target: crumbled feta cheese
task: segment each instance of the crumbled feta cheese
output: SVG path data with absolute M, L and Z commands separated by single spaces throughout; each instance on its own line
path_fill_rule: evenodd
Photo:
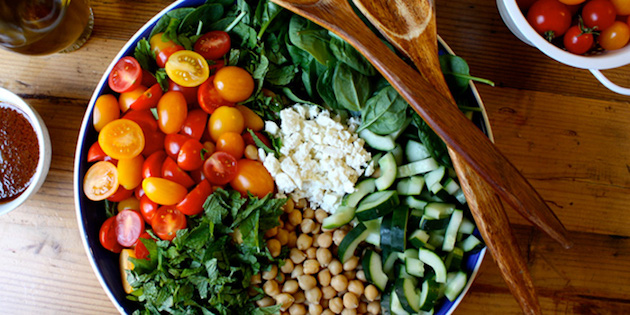
M 312 207 L 319 207 L 329 212 L 334 212 L 345 194 L 355 192 L 354 184 L 370 165 L 371 155 L 364 148 L 364 141 L 358 137 L 355 132 L 360 122 L 357 118 L 350 118 L 347 127 L 342 124 L 339 117 L 331 117 L 329 112 L 316 106 L 296 104 L 292 107 L 280 111 L 280 127 L 273 122 L 265 122 L 265 130 L 273 135 L 281 138 L 282 144 L 280 151 L 280 157 L 276 158 L 273 154 L 268 154 L 261 159 L 276 182 L 280 195 L 290 195 L 295 201 L 305 197 L 310 202 Z M 367 172 L 373 172 L 373 166 Z M 258 153 L 263 156 L 263 151 Z

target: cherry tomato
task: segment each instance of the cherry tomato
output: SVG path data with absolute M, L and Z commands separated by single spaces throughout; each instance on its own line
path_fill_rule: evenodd
M 273 148 L 271 142 L 267 136 L 260 132 L 254 132 L 254 133 L 259 140 L 265 145 L 269 148 Z M 257 147 L 259 147 L 258 146 L 254 140 L 253 136 L 247 131 L 245 131 L 242 135 L 246 146 L 249 145 L 253 145 Z
M 186 216 L 180 211 L 173 207 L 169 206 L 161 206 L 157 211 L 152 221 L 153 230 L 157 236 L 164 240 L 173 240 L 176 236 L 176 232 L 187 227 Z
M 136 258 L 134 250 L 128 248 L 124 248 L 120 253 L 119 260 L 119 267 L 121 275 L 122 285 L 123 288 L 126 293 L 129 294 L 133 292 L 133 288 L 130 284 L 127 278 L 127 271 L 132 270 L 136 267 L 130 260 L 130 258 Z
M 186 100 L 181 92 L 173 91 L 169 91 L 162 96 L 159 101 L 157 106 L 158 118 L 158 127 L 166 134 L 172 134 L 178 132 L 181 128 L 186 118 L 188 109 L 187 108 Z
M 93 125 L 96 131 L 100 132 L 103 127 L 108 123 L 119 118 L 120 116 L 120 109 L 118 101 L 114 95 L 110 94 L 105 94 L 98 97 L 95 103 L 93 113 Z
M 139 125 L 146 135 L 147 132 L 154 132 L 158 130 L 158 125 L 157 121 L 149 109 L 143 110 L 131 110 L 126 112 L 122 118 L 131 120 L 135 122 Z
M 167 156 L 163 163 L 162 168 L 162 178 L 170 180 L 183 186 L 186 188 L 192 187 L 195 183 L 193 179 L 188 175 L 188 173 L 181 169 L 173 159 Z
M 200 168 L 203 164 L 202 154 L 203 146 L 198 140 L 194 139 L 188 139 L 182 146 L 178 154 L 177 161 L 177 165 L 182 169 L 186 171 L 191 171 Z
M 132 104 L 141 97 L 146 90 L 146 87 L 145 87 L 141 85 L 130 91 L 126 92 L 120 94 L 119 99 L 119 105 L 120 109 L 123 113 L 126 112 L 131 108 L 131 104 Z
M 144 86 L 152 86 L 157 83 L 158 83 L 157 80 L 154 75 L 150 72 L 144 69 L 142 69 L 142 81 L 141 85 Z
M 141 200 L 139 199 L 145 195 L 141 185 L 139 185 L 134 189 L 133 193 L 136 198 L 136 199 Z
M 203 83 L 199 88 L 197 92 L 198 101 L 199 105 L 205 112 L 209 114 L 213 114 L 215 110 L 219 107 L 224 106 L 234 106 L 234 103 L 226 100 L 221 97 L 218 92 L 213 83 L 214 77 L 211 77 Z
M 561 2 L 567 5 L 575 5 L 583 3 L 586 0 L 558 0 Z
M 99 231 L 99 240 L 102 246 L 106 249 L 115 253 L 120 253 L 123 248 L 118 242 L 116 238 L 115 227 L 116 217 L 114 216 L 107 219 L 102 225 Z
M 108 197 L 107 200 L 113 202 L 120 202 L 131 197 L 134 193 L 134 191 L 125 189 L 123 186 L 119 186 L 115 193 Z
M 615 8 L 617 15 L 630 15 L 630 1 L 624 0 L 611 0 L 611 1 Z
M 138 110 L 149 109 L 156 106 L 159 100 L 162 96 L 162 89 L 160 85 L 156 83 L 149 88 L 144 91 L 142 95 L 140 95 L 132 104 L 131 102 L 130 108 L 134 110 Z
M 168 90 L 171 91 L 177 91 L 181 92 L 184 96 L 189 107 L 192 105 L 197 104 L 197 93 L 198 87 L 184 87 L 180 85 L 177 84 L 170 79 L 168 80 L 169 84 Z
M 114 194 L 118 188 L 119 184 L 118 173 L 116 167 L 112 163 L 104 161 L 99 161 L 89 168 L 84 177 L 83 188 L 85 194 L 88 199 L 96 201 L 103 200 Z
M 566 33 L 563 39 L 564 45 L 567 50 L 575 54 L 583 54 L 590 50 L 593 46 L 594 42 L 593 35 L 589 33 L 582 33 L 582 31 L 578 25 L 574 25 Z
M 130 190 L 134 190 L 141 182 L 143 178 L 142 175 L 142 166 L 144 162 L 144 158 L 141 154 L 129 159 L 119 159 L 117 167 L 119 180 L 119 184 L 126 189 Z
M 598 41 L 602 48 L 608 50 L 612 50 L 619 49 L 625 47 L 628 43 L 630 39 L 630 27 L 626 23 L 619 21 L 615 21 L 612 25 L 600 33 L 598 37 Z
M 145 136 L 145 147 L 143 151 L 142 150 L 142 155 L 146 157 L 150 155 L 155 152 L 164 150 L 165 134 L 159 130 L 152 132 L 146 131 L 144 132 Z
M 208 60 L 209 71 L 211 76 L 215 74 L 216 74 L 216 72 L 225 66 L 225 61 L 222 59 L 217 59 L 213 60 Z
M 218 59 L 224 56 L 230 50 L 231 46 L 231 41 L 230 37 L 227 32 L 221 31 L 210 31 L 202 36 L 195 42 L 194 47 L 194 51 L 200 54 L 206 59 Z
M 273 193 L 275 186 L 273 178 L 261 162 L 247 159 L 240 159 L 237 164 L 237 172 L 235 177 L 230 182 L 231 187 L 240 192 L 245 197 L 248 191 L 255 196 L 262 198 L 268 194 Z
M 144 190 L 147 197 L 152 201 L 158 204 L 165 205 L 174 205 L 183 200 L 187 193 L 187 189 L 182 185 L 167 179 L 156 177 L 150 177 L 144 179 L 142 183 L 143 190 Z
M 130 210 L 139 211 L 140 207 L 140 204 L 139 199 L 134 196 L 132 196 L 128 198 L 121 201 L 117 204 L 117 208 L 118 212 L 122 212 L 124 210 Z
M 182 46 L 176 45 L 178 46 L 172 47 L 167 47 L 160 51 L 156 56 L 156 64 L 161 68 L 165 68 L 166 64 L 167 63 L 169 58 L 175 53 L 179 51 L 183 51 L 185 48 Z
M 608 0 L 591 0 L 586 3 L 582 9 L 582 16 L 584 23 L 586 27 L 595 29 L 599 31 L 603 31 L 609 27 L 613 24 L 616 18 L 616 11 L 614 5 Z
M 237 162 L 235 158 L 229 154 L 224 152 L 214 152 L 204 163 L 203 167 L 203 171 L 204 175 L 209 182 L 214 185 L 224 185 L 230 182 L 236 176 L 237 166 Z
M 524 12 L 525 12 L 530 8 L 533 3 L 537 1 L 538 0 L 516 0 L 518 7 Z
M 142 83 L 142 70 L 137 60 L 129 55 L 120 59 L 115 65 L 109 75 L 108 82 L 111 89 L 116 92 L 121 93 L 127 92 L 135 89 Z
M 216 142 L 220 135 L 226 132 L 231 132 L 242 133 L 244 129 L 245 125 L 243 116 L 239 110 L 233 107 L 221 106 L 215 110 L 213 114 L 210 116 L 208 128 L 210 133 L 211 138 Z
M 187 140 L 191 139 L 189 136 L 181 134 L 170 134 L 165 137 L 164 142 L 164 147 L 166 152 L 168 156 L 175 160 L 176 160 L 183 145 Z
M 117 119 L 104 126 L 98 136 L 98 142 L 103 151 L 109 156 L 118 160 L 125 158 L 132 158 L 140 154 L 144 148 L 145 142 L 143 131 L 137 123 L 127 119 Z
M 150 224 L 159 206 L 158 204 L 150 200 L 148 196 L 145 195 L 140 198 L 140 212 L 144 219 L 145 219 L 146 223 Z
M 228 153 L 234 157 L 234 158 L 239 159 L 242 157 L 244 151 L 245 145 L 243 138 L 239 133 L 231 132 L 226 132 L 221 134 L 217 140 L 216 145 L 216 150 Z
M 151 48 L 155 55 L 157 64 L 159 68 L 164 68 L 167 61 L 170 56 L 177 51 L 184 50 L 184 46 L 178 45 L 173 41 L 169 40 L 164 41 L 163 33 L 157 33 L 150 38 L 150 44 Z
M 167 156 L 166 152 L 162 151 L 156 151 L 146 158 L 142 166 L 142 174 L 143 178 L 154 177 L 161 177 L 161 171 L 164 160 Z
M 203 167 L 198 169 L 197 169 L 189 172 L 192 179 L 194 180 L 195 184 L 199 184 L 201 182 L 206 180 L 205 176 L 203 173 Z
M 537 0 L 530 8 L 527 14 L 527 19 L 531 26 L 540 34 L 544 36 L 547 40 L 551 40 L 564 34 L 571 25 L 571 14 L 567 6 L 557 0 Z
M 169 57 L 166 63 L 165 68 L 168 77 L 176 83 L 182 86 L 189 87 L 199 86 L 201 84 L 209 77 L 209 67 L 207 61 L 202 56 L 195 52 L 187 50 L 182 50 L 174 53 Z
M 100 147 L 100 146 L 96 140 L 90 147 L 87 154 L 87 162 L 107 161 L 111 162 L 115 165 L 117 165 L 117 160 L 113 159 L 105 154 Z
M 176 208 L 183 213 L 190 216 L 197 215 L 203 211 L 203 205 L 207 199 L 213 191 L 212 187 L 208 181 L 201 181 L 194 189 L 190 191 L 186 197 L 181 202 L 177 204 Z
M 116 220 L 115 230 L 117 238 L 119 244 L 125 247 L 130 247 L 136 243 L 140 235 L 144 230 L 144 221 L 138 212 L 131 210 L 125 210 L 120 212 L 115 216 Z
M 204 133 L 208 120 L 208 114 L 204 111 L 200 109 L 196 109 L 189 111 L 180 131 L 181 134 L 187 135 L 196 140 L 200 140 Z
M 247 106 L 239 104 L 235 107 L 240 111 L 244 118 L 245 126 L 247 129 L 251 129 L 254 131 L 261 131 L 264 127 L 264 122 L 262 118 Z
M 152 238 L 151 237 L 149 233 L 145 231 L 139 236 L 138 240 L 134 245 L 134 250 L 135 258 L 140 259 L 148 259 L 149 257 L 149 252 L 148 250 L 142 241 L 142 239 L 150 240 Z
M 242 68 L 234 66 L 227 66 L 218 70 L 213 81 L 215 87 L 219 93 L 220 96 L 224 99 L 231 102 L 241 102 L 247 100 L 253 92 L 254 88 L 254 81 L 250 73 Z

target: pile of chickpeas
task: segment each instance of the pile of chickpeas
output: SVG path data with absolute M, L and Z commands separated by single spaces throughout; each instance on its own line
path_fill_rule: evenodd
M 280 267 L 274 265 L 267 271 L 252 277 L 252 286 L 261 287 L 267 296 L 257 301 L 259 307 L 281 305 L 281 314 L 312 314 L 316 315 L 347 314 L 380 314 L 380 292 L 374 285 L 368 283 L 358 257 L 354 256 L 342 264 L 337 258 L 337 248 L 352 226 L 347 225 L 335 230 L 322 230 L 321 225 L 328 213 L 321 209 L 315 210 L 308 208 L 306 200 L 302 199 L 297 202 L 289 199 L 284 207 L 279 226 L 266 232 L 265 237 L 269 251 L 273 257 L 278 257 L 284 245 L 290 249 L 288 257 Z

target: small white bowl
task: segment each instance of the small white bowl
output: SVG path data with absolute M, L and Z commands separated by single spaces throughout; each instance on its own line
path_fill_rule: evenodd
M 578 68 L 585 69 L 589 69 L 594 76 L 605 86 L 614 92 L 625 95 L 630 95 L 630 88 L 626 88 L 616 85 L 605 77 L 599 70 L 615 68 L 630 64 L 630 45 L 617 50 L 607 51 L 600 54 L 585 56 L 573 54 L 558 47 L 549 42 L 536 32 L 526 19 L 515 0 L 496 0 L 499 12 L 504 22 L 511 32 L 522 41 L 537 48 L 545 54 L 559 62 Z
M 27 189 L 20 194 L 17 198 L 7 202 L 0 203 L 0 215 L 8 213 L 21 205 L 31 196 L 37 192 L 45 180 L 49 170 L 51 159 L 51 144 L 48 130 L 44 122 L 38 113 L 28 104 L 21 98 L 15 94 L 3 88 L 0 88 L 0 102 L 8 103 L 14 106 L 23 112 L 31 124 L 37 136 L 39 147 L 39 157 L 37 166 L 35 172 Z

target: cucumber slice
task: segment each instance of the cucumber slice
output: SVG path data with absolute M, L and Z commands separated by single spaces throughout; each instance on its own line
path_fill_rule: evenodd
M 439 284 L 435 282 L 435 277 L 430 277 L 423 282 L 420 295 L 419 307 L 421 311 L 425 311 L 426 312 L 431 311 L 436 303 L 439 296 Z
M 392 313 L 396 315 L 409 315 L 409 313 L 405 310 L 401 304 L 399 299 L 395 290 L 392 290 L 391 295 L 391 304 L 390 308 Z
M 367 238 L 369 232 L 367 228 L 363 223 L 359 223 L 344 237 L 338 248 L 338 256 L 341 262 L 344 263 L 349 259 L 354 256 L 355 251 L 358 245 Z
M 431 189 L 436 183 L 440 183 L 444 180 L 445 180 L 446 169 L 444 166 L 440 166 L 435 169 L 431 171 L 424 175 L 426 186 Z
M 432 268 L 435 273 L 435 281 L 438 283 L 445 283 L 447 274 L 445 265 L 441 258 L 437 254 L 432 251 L 427 249 L 421 248 L 419 251 L 419 259 L 426 264 L 432 267 Z
M 395 159 L 397 165 L 402 165 L 404 158 L 404 153 L 403 149 L 401 145 L 397 143 L 394 149 L 389 152 L 392 153 Z
M 367 228 L 369 233 L 365 240 L 366 242 L 375 246 L 380 246 L 380 233 L 382 217 L 377 219 L 363 222 Z
M 409 196 L 414 195 L 419 195 L 422 191 L 425 182 L 424 177 L 420 176 L 411 176 L 413 177 L 404 178 L 398 182 L 396 188 L 399 195 Z
M 411 275 L 419 278 L 424 277 L 424 263 L 418 259 L 416 258 L 412 258 L 408 257 L 406 258 L 405 259 L 405 265 L 407 273 Z
M 447 282 L 444 294 L 450 301 L 454 301 L 461 292 L 465 286 L 467 281 L 467 276 L 465 272 L 459 271 Z
M 436 248 L 441 248 L 443 244 L 444 240 L 444 230 L 435 230 L 437 231 L 432 231 L 428 234 L 430 234 L 429 242 L 428 240 L 428 245 L 430 245 L 433 247 L 432 251 Z M 425 248 L 430 248 L 426 246 L 425 246 Z
M 381 307 L 381 313 L 384 315 L 389 315 L 393 314 L 391 310 L 391 291 L 389 290 L 384 290 L 381 299 L 380 303 Z
M 398 278 L 394 285 L 394 291 L 399 300 L 400 303 L 404 310 L 411 313 L 415 313 L 419 311 L 420 299 L 420 293 L 416 287 L 415 281 L 409 278 Z
M 391 275 L 392 275 L 394 268 L 395 265 L 397 261 L 400 257 L 399 256 L 400 252 L 394 251 L 393 252 L 390 248 L 390 251 L 387 257 L 383 255 L 383 270 L 386 274 Z
M 362 130 L 358 134 L 360 138 L 364 139 L 366 143 L 371 147 L 377 150 L 384 151 L 389 151 L 394 149 L 396 145 L 394 138 L 389 135 L 382 136 L 374 133 L 367 128 Z
M 413 209 L 416 209 L 423 210 L 424 208 L 428 203 L 429 202 L 413 197 L 415 196 L 408 196 L 403 200 L 406 205 Z
M 449 217 L 455 209 L 455 205 L 448 203 L 443 203 L 431 202 L 425 206 L 424 211 L 424 216 L 431 219 L 441 219 Z
M 391 247 L 392 239 L 391 226 L 392 216 L 393 215 L 389 214 L 384 216 L 381 222 L 380 235 L 380 246 L 382 251 L 384 261 L 387 257 L 392 251 Z M 385 261 L 382 262 L 385 263 Z
M 356 207 L 361 200 L 367 195 L 374 192 L 376 190 L 375 181 L 376 179 L 372 178 L 368 178 L 363 180 L 355 186 L 355 191 L 345 197 L 342 201 L 342 205 L 353 207 Z
M 461 188 L 459 184 L 453 179 L 452 178 L 448 178 L 444 183 L 443 186 L 445 191 L 451 195 L 454 196 Z
M 392 211 L 394 207 L 398 205 L 400 201 L 397 192 L 393 190 L 387 190 L 383 191 L 378 191 L 370 194 L 363 198 L 359 204 L 355 213 L 355 216 L 361 221 L 369 221 L 383 216 Z
M 473 233 L 475 228 L 475 224 L 467 218 L 465 216 L 462 220 L 462 222 L 458 231 L 458 233 L 467 234 L 471 234 Z
M 462 241 L 459 245 L 465 253 L 473 250 L 478 247 L 480 247 L 482 243 L 481 242 L 478 238 L 473 235 L 469 235 L 467 238 Z
M 398 172 L 397 177 L 402 178 L 411 176 L 415 175 L 424 174 L 433 171 L 439 167 L 438 163 L 432 158 L 430 157 L 419 161 L 412 162 L 398 167 Z
M 388 189 L 394 182 L 396 178 L 397 166 L 395 158 L 392 152 L 387 152 L 378 162 L 380 170 L 380 176 L 375 181 L 375 185 L 378 191 L 382 191 Z
M 408 240 L 411 245 L 416 248 L 420 248 L 424 247 L 427 243 L 429 239 L 429 234 L 425 231 L 421 229 L 417 229 L 411 234 Z
M 381 258 L 379 254 L 373 251 L 368 249 L 363 256 L 362 261 L 363 259 L 362 265 L 365 272 L 366 277 L 367 281 L 372 283 L 378 288 L 382 291 L 385 291 L 386 285 L 387 287 L 388 277 L 383 270 L 383 266 Z
M 407 230 L 409 215 L 409 208 L 405 206 L 399 206 L 394 209 L 392 213 L 392 221 L 391 225 L 392 241 L 390 245 L 392 249 L 398 251 L 402 252 L 406 249 L 407 235 Z
M 457 237 L 457 233 L 461 224 L 463 217 L 463 210 L 455 209 L 452 214 L 444 236 L 444 241 L 442 245 L 442 250 L 446 252 L 452 251 L 455 246 L 456 239 Z
M 447 271 L 457 271 L 461 270 L 464 253 L 464 252 L 461 248 L 457 247 L 455 247 L 452 251 L 448 253 L 444 261 Z
M 413 140 L 409 140 L 405 147 L 405 156 L 409 162 L 413 162 L 425 159 L 432 156 L 429 151 L 422 143 Z
M 355 211 L 356 211 L 355 207 L 351 206 L 346 206 L 342 205 L 337 208 L 334 214 L 325 218 L 322 222 L 322 228 L 327 229 L 334 229 L 342 226 L 351 222 L 355 215 Z
M 449 220 L 449 218 L 436 219 L 430 218 L 425 215 L 423 215 L 421 219 L 419 227 L 422 229 L 427 231 L 442 230 L 446 228 L 448 224 Z

